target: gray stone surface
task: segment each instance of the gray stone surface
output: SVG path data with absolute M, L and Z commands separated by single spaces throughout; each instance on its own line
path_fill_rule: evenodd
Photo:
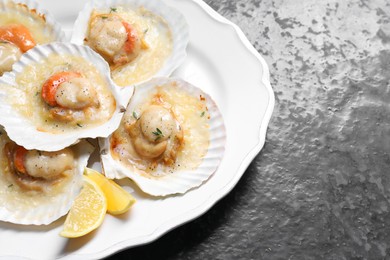
M 266 145 L 249 167 L 235 189 L 203 216 L 170 232 L 151 244 L 130 249 L 112 256 L 112 259 L 122 258 L 131 259 L 390 259 L 390 154 L 390 0 L 321 0 L 244 0 L 232 1 L 205 0 L 218 12 L 238 25 L 269 64 L 272 84 L 276 98 L 275 110 L 268 131 Z

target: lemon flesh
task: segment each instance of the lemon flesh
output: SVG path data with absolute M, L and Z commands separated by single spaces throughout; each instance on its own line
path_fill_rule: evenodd
M 64 224 L 63 229 L 60 233 L 61 236 L 68 238 L 74 238 L 83 236 L 89 233 L 99 227 L 103 221 L 106 213 L 107 207 L 107 202 L 105 196 L 103 192 L 97 184 L 87 177 L 83 176 L 84 182 L 83 187 L 80 193 L 74 202 L 67 216 Z
M 94 181 L 102 190 L 107 200 L 107 212 L 113 215 L 117 215 L 122 214 L 128 211 L 136 201 L 134 197 L 115 182 L 112 180 L 108 179 L 102 174 L 90 168 L 86 168 L 84 174 Z

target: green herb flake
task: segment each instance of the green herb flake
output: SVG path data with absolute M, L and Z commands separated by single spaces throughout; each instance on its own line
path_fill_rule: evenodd
M 155 141 L 159 140 L 161 137 L 165 137 L 164 136 L 162 132 L 159 128 L 156 128 L 156 131 L 152 132 L 156 137 Z
M 111 7 L 110 10 L 110 12 L 116 12 L 117 10 L 117 8 L 115 8 Z
M 13 184 L 9 184 L 8 187 L 9 188 L 13 187 Z
M 200 116 L 200 117 L 204 117 L 205 113 L 205 111 L 203 111 Z
M 137 114 L 134 110 L 132 114 L 135 119 L 138 120 L 139 118 L 138 114 Z
M 77 126 L 81 128 L 82 127 L 84 127 L 79 123 L 77 123 Z
M 100 17 L 104 20 L 109 18 L 107 16 L 104 16 Z

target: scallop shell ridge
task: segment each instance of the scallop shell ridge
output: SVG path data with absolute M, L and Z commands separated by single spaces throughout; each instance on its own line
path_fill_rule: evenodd
M 118 6 L 129 7 L 142 7 L 165 19 L 171 29 L 173 37 L 173 48 L 172 53 L 169 58 L 165 62 L 163 66 L 153 77 L 166 76 L 170 76 L 175 69 L 184 62 L 187 55 L 186 48 L 189 41 L 189 30 L 188 25 L 183 14 L 174 8 L 167 5 L 161 1 L 139 0 L 110 0 L 106 1 L 92 0 L 87 3 L 82 11 L 81 10 L 74 24 L 71 42 L 78 44 L 83 44 L 86 36 L 86 33 L 91 12 L 95 9 L 100 9 Z M 141 81 L 136 84 L 142 83 Z
M 154 196 L 163 196 L 175 194 L 181 194 L 186 192 L 201 185 L 211 177 L 217 169 L 222 159 L 225 150 L 226 136 L 226 129 L 224 124 L 222 115 L 217 106 L 210 96 L 199 89 L 180 79 L 157 78 L 136 87 L 136 90 L 132 100 L 129 105 L 128 109 L 132 110 L 131 106 L 134 100 L 141 96 L 143 92 L 157 85 L 161 85 L 167 82 L 178 81 L 178 85 L 183 88 L 189 93 L 196 96 L 202 95 L 206 98 L 208 111 L 210 115 L 209 125 L 210 141 L 207 153 L 204 157 L 202 162 L 196 169 L 171 173 L 158 179 L 144 177 L 140 174 L 133 172 L 113 158 L 110 152 L 110 138 L 100 138 L 99 142 L 101 149 L 101 157 L 105 175 L 109 178 L 118 179 L 128 177 L 134 181 L 144 192 Z
M 133 92 L 133 87 L 120 88 L 114 84 L 110 77 L 108 64 L 96 53 L 88 47 L 74 44 L 57 42 L 44 45 L 40 45 L 23 54 L 21 58 L 13 67 L 13 71 L 5 73 L 0 79 L 0 112 L 2 115 L 0 118 L 0 124 L 4 126 L 10 138 L 18 144 L 28 149 L 36 149 L 46 151 L 54 151 L 62 149 L 76 143 L 83 138 L 87 138 L 106 137 L 114 131 L 119 125 L 122 115 L 122 109 L 127 103 Z M 20 89 L 16 87 L 16 77 L 21 73 L 26 66 L 43 62 L 51 53 L 65 54 L 69 54 L 81 57 L 93 64 L 105 79 L 116 101 L 116 106 L 115 111 L 111 118 L 106 122 L 96 127 L 88 129 L 81 129 L 77 131 L 69 131 L 58 134 L 54 134 L 47 132 L 37 130 L 36 126 L 31 119 L 23 115 L 16 110 L 10 102 L 10 100 L 15 99 L 20 95 L 25 95 Z
M 34 209 L 29 211 L 4 207 L 0 207 L 0 220 L 16 224 L 31 225 L 47 225 L 51 223 L 67 213 L 69 210 L 74 200 L 79 193 L 83 182 L 82 176 L 84 169 L 87 165 L 90 155 L 94 149 L 92 145 L 85 141 L 82 141 L 74 147 L 75 153 L 77 157 L 77 173 L 72 180 L 72 182 L 67 185 L 66 191 L 50 198 L 50 200 L 38 205 Z

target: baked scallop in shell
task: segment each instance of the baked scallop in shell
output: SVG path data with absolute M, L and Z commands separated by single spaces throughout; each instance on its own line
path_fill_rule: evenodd
M 104 173 L 109 178 L 118 178 L 129 177 L 146 193 L 156 196 L 163 196 L 173 194 L 184 193 L 192 188 L 199 186 L 215 172 L 223 156 L 226 136 L 224 124 L 222 116 L 214 101 L 208 95 L 198 88 L 180 79 L 156 78 L 135 87 L 135 92 L 126 110 L 119 127 L 109 138 L 99 139 L 101 156 Z
M 169 76 L 184 60 L 186 56 L 186 49 L 189 39 L 188 26 L 182 14 L 176 10 L 166 5 L 161 1 L 137 0 L 119 0 L 99 1 L 89 1 L 84 9 L 80 12 L 74 26 L 72 42 L 89 46 L 101 55 L 109 63 L 113 80 L 120 86 L 126 86 L 136 84 L 147 80 L 155 76 Z
M 11 71 L 13 65 L 20 57 L 24 53 L 38 44 L 44 44 L 56 41 L 65 41 L 65 35 L 60 26 L 49 13 L 39 7 L 39 3 L 34 1 L 26 0 L 10 1 L 12 0 L 0 0 L 0 75 L 7 71 Z
M 4 126 L 11 139 L 27 149 L 35 149 L 47 151 L 54 151 L 62 149 L 77 142 L 82 138 L 106 137 L 118 127 L 125 107 L 133 91 L 133 87 L 123 88 L 117 87 L 111 80 L 107 63 L 97 54 L 88 47 L 71 44 L 59 43 L 52 43 L 39 46 L 29 51 L 15 64 L 12 72 L 5 73 L 0 79 L 0 124 Z
M 87 142 L 83 141 L 76 145 L 53 152 L 48 152 L 36 150 L 27 150 L 23 147 L 11 141 L 3 129 L 0 129 L 0 220 L 17 224 L 32 225 L 45 225 L 49 224 L 67 213 L 71 206 L 76 196 L 78 195 L 83 183 L 82 178 L 83 171 L 87 164 L 89 157 L 93 150 L 93 146 Z

